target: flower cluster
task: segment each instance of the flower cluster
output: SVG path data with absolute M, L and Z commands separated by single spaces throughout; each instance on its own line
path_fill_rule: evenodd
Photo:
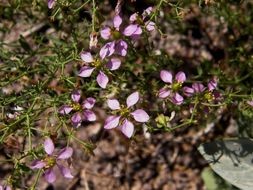
M 100 31 L 100 35 L 106 42 L 99 51 L 99 56 L 93 56 L 89 51 L 85 51 L 81 53 L 81 58 L 85 64 L 80 70 L 78 76 L 81 77 L 90 77 L 93 71 L 97 69 L 98 73 L 96 80 L 99 86 L 104 89 L 107 85 L 109 81 L 108 74 L 112 71 L 119 69 L 121 65 L 121 59 L 117 56 L 126 57 L 128 48 L 128 44 L 124 38 L 130 37 L 130 41 L 138 39 L 142 33 L 142 28 L 145 28 L 145 30 L 151 31 L 155 29 L 155 24 L 151 21 L 146 21 L 146 18 L 150 15 L 152 11 L 152 7 L 148 7 L 143 13 L 141 17 L 136 13 L 130 16 L 130 24 L 124 29 L 121 27 L 123 22 L 121 16 L 118 14 L 114 17 L 113 22 L 113 26 L 106 26 Z M 90 40 L 90 48 L 97 47 L 98 39 L 93 37 L 95 35 L 90 35 L 91 39 Z
M 65 115 L 69 114 L 71 111 L 75 111 L 76 112 L 72 115 L 71 120 L 73 124 L 75 127 L 79 127 L 80 126 L 82 121 L 94 121 L 96 120 L 96 116 L 94 112 L 91 110 L 93 107 L 96 101 L 94 98 L 90 97 L 86 99 L 80 104 L 81 96 L 81 92 L 78 90 L 77 90 L 73 92 L 71 96 L 73 103 L 70 105 L 64 105 L 60 107 L 59 112 L 60 114 Z
M 45 178 L 49 183 L 53 183 L 56 179 L 56 175 L 54 171 L 56 165 L 58 167 L 61 173 L 64 177 L 69 179 L 73 178 L 73 175 L 71 173 L 69 168 L 64 165 L 63 165 L 62 161 L 65 160 L 69 159 L 72 155 L 73 153 L 73 149 L 69 147 L 67 147 L 63 149 L 59 152 L 55 154 L 54 153 L 55 148 L 54 144 L 50 138 L 47 138 L 44 143 L 44 149 L 47 155 L 44 159 L 40 160 L 37 160 L 33 161 L 31 168 L 32 169 L 44 169 L 44 172 Z

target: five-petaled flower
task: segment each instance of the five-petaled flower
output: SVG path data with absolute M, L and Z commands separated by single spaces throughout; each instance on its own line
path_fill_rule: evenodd
M 175 82 L 173 82 L 173 76 L 171 72 L 166 70 L 162 70 L 160 73 L 160 78 L 166 83 L 167 83 L 163 88 L 159 90 L 159 95 L 157 95 L 161 98 L 166 98 L 170 96 L 172 103 L 178 105 L 182 104 L 184 99 L 178 92 L 182 86 L 186 79 L 185 73 L 181 71 L 176 74 L 175 78 Z
M 40 160 L 37 160 L 33 161 L 31 168 L 32 169 L 44 169 L 44 175 L 46 179 L 49 183 L 53 183 L 56 179 L 56 175 L 54 170 L 56 165 L 58 167 L 61 173 L 65 178 L 69 178 L 69 179 L 73 178 L 73 175 L 71 173 L 69 168 L 64 165 L 63 165 L 62 161 L 65 160 L 69 159 L 72 155 L 73 154 L 73 150 L 71 147 L 67 147 L 59 151 L 58 153 L 54 154 L 55 147 L 54 144 L 50 138 L 47 138 L 44 142 L 44 149 L 47 154 L 47 155 L 44 159 Z
M 113 54 L 114 52 L 119 55 L 122 56 L 126 56 L 127 52 L 128 45 L 127 44 L 124 40 L 122 40 L 123 37 L 120 31 L 120 26 L 122 22 L 122 18 L 118 15 L 116 15 L 113 20 L 113 26 L 115 27 L 106 27 L 101 30 L 101 37 L 106 40 L 112 38 L 114 41 L 106 43 L 101 49 L 100 51 L 100 55 L 101 59 L 103 59 L 107 56 L 109 56 Z
M 91 66 L 84 65 L 80 70 L 78 76 L 83 77 L 90 77 L 92 73 L 95 69 L 99 70 L 99 74 L 97 76 L 96 80 L 98 84 L 101 88 L 106 88 L 107 85 L 109 81 L 109 79 L 108 77 L 103 71 L 107 69 L 112 70 L 110 71 L 116 70 L 120 67 L 121 63 L 121 60 L 117 58 L 111 58 L 108 62 L 108 63 L 104 65 L 102 60 L 93 58 L 93 57 L 90 52 L 82 52 L 81 54 L 81 58 L 85 63 L 89 63 L 90 65 Z
M 80 126 L 82 121 L 94 121 L 96 120 L 96 116 L 94 112 L 91 110 L 93 107 L 96 101 L 94 98 L 90 97 L 86 99 L 80 105 L 81 95 L 80 91 L 76 90 L 72 92 L 71 96 L 73 103 L 70 105 L 64 105 L 59 108 L 59 113 L 63 115 L 69 114 L 72 110 L 75 111 L 76 111 L 71 118 L 71 120 L 73 124 L 75 127 L 79 127 Z
M 134 125 L 130 120 L 131 117 L 133 117 L 135 121 L 144 123 L 148 121 L 149 119 L 149 115 L 142 109 L 138 109 L 134 111 L 131 111 L 131 107 L 137 103 L 139 99 L 139 92 L 135 92 L 128 96 L 128 97 L 126 101 L 127 106 L 121 105 L 117 99 L 108 99 L 107 103 L 110 109 L 113 110 L 114 115 L 109 116 L 106 120 L 105 123 L 104 128 L 106 129 L 110 129 L 115 128 L 120 125 L 120 128 L 123 134 L 129 138 L 133 135 L 134 129 Z

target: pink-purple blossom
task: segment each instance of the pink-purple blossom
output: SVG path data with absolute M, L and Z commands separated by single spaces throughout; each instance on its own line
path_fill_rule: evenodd
M 69 114 L 72 111 L 77 111 L 72 115 L 71 119 L 72 123 L 75 127 L 79 127 L 80 126 L 82 121 L 91 121 L 91 122 L 96 120 L 96 116 L 94 112 L 91 109 L 93 108 L 96 101 L 94 98 L 90 97 L 86 99 L 80 104 L 81 99 L 81 95 L 80 91 L 76 90 L 72 93 L 71 97 L 73 102 L 71 105 L 64 105 L 60 107 L 59 112 L 60 114 L 65 115 Z
M 84 62 L 89 64 L 82 67 L 79 72 L 78 76 L 83 77 L 90 77 L 94 70 L 97 69 L 99 72 L 97 76 L 96 80 L 98 84 L 101 88 L 106 88 L 107 84 L 108 84 L 109 80 L 108 76 L 105 73 L 105 72 L 108 68 L 111 71 L 116 70 L 120 67 L 121 63 L 121 60 L 117 58 L 111 58 L 105 65 L 102 60 L 94 58 L 93 57 L 90 52 L 82 52 L 81 54 L 81 58 Z
M 132 117 L 135 121 L 143 123 L 148 121 L 149 119 L 149 115 L 142 109 L 137 109 L 133 111 L 132 112 L 132 108 L 139 100 L 139 92 L 135 92 L 130 95 L 127 98 L 126 102 L 126 106 L 124 105 L 120 105 L 119 101 L 116 99 L 108 99 L 107 104 L 114 114 L 108 117 L 105 122 L 104 127 L 106 129 L 111 129 L 115 128 L 119 126 L 121 131 L 125 136 L 129 138 L 133 135 L 134 129 L 134 125 L 132 121 Z
M 70 179 L 74 177 L 73 176 L 70 171 L 69 167 L 65 166 L 67 165 L 63 163 L 63 161 L 68 159 L 72 156 L 73 152 L 73 150 L 71 147 L 67 147 L 55 153 L 55 147 L 53 141 L 49 138 L 47 138 L 44 142 L 44 149 L 47 155 L 46 157 L 40 160 L 37 160 L 33 161 L 31 168 L 32 169 L 44 169 L 44 174 L 45 178 L 49 183 L 53 183 L 56 179 L 55 168 L 58 168 L 63 176 L 66 178 Z
M 101 37 L 106 40 L 111 39 L 114 41 L 106 43 L 101 49 L 100 52 L 100 56 L 102 60 L 106 57 L 108 57 L 115 53 L 121 56 L 126 56 L 127 52 L 128 45 L 127 44 L 122 38 L 123 38 L 122 34 L 120 30 L 120 26 L 122 22 L 122 18 L 118 15 L 116 15 L 113 20 L 113 27 L 106 27 L 101 30 Z
M 182 86 L 186 79 L 185 73 L 181 71 L 177 73 L 175 77 L 175 81 L 173 81 L 173 76 L 171 72 L 166 70 L 162 70 L 160 73 L 160 77 L 162 81 L 166 83 L 166 85 L 162 88 L 159 91 L 159 95 L 157 95 L 161 98 L 165 98 L 170 97 L 171 102 L 177 105 L 179 105 L 183 103 L 184 99 L 178 92 Z

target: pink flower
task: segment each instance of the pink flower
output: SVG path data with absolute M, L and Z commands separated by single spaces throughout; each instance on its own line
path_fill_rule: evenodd
M 149 115 L 142 109 L 138 109 L 134 111 L 131 111 L 131 107 L 135 105 L 139 100 L 139 92 L 135 92 L 128 96 L 128 97 L 126 101 L 127 106 L 122 106 L 117 99 L 108 99 L 107 103 L 109 107 L 115 114 L 108 117 L 105 122 L 104 128 L 107 129 L 111 129 L 115 128 L 119 126 L 122 132 L 125 136 L 129 138 L 133 135 L 134 129 L 134 125 L 130 120 L 132 117 L 135 121 L 143 123 L 148 121 L 149 119 Z
M 94 98 L 90 97 L 86 99 L 82 102 L 82 104 L 79 103 L 81 99 L 81 95 L 80 91 L 74 91 L 71 96 L 73 103 L 74 104 L 68 105 L 64 105 L 59 108 L 59 113 L 63 115 L 65 115 L 69 114 L 72 110 L 77 111 L 72 115 L 71 120 L 72 122 L 75 127 L 79 127 L 80 126 L 82 121 L 91 121 L 91 122 L 96 120 L 96 116 L 94 112 L 91 109 L 93 108 L 96 101 Z
M 64 166 L 62 163 L 63 160 L 67 160 L 68 159 L 72 156 L 73 152 L 73 149 L 69 147 L 67 147 L 63 149 L 59 152 L 55 154 L 54 153 L 55 147 L 51 139 L 49 138 L 47 138 L 44 142 L 44 149 L 47 154 L 47 155 L 44 159 L 40 160 L 37 160 L 33 161 L 31 168 L 32 169 L 44 169 L 44 175 L 46 179 L 49 183 L 53 183 L 56 179 L 56 175 L 54 171 L 56 165 L 58 167 L 61 173 L 64 177 L 69 179 L 73 178 L 73 175 L 71 173 L 69 168 Z
M 108 77 L 103 71 L 107 69 L 112 70 L 110 71 L 116 70 L 120 67 L 121 63 L 120 59 L 116 58 L 111 58 L 108 63 L 104 65 L 101 59 L 94 59 L 90 52 L 82 52 L 81 55 L 81 59 L 85 62 L 90 64 L 90 66 L 83 66 L 80 70 L 78 76 L 83 77 L 90 77 L 92 73 L 95 69 L 97 69 L 99 70 L 99 74 L 97 76 L 96 80 L 98 84 L 101 88 L 106 88 L 107 85 L 109 81 L 109 79 Z M 104 51 L 106 51 L 105 54 L 107 54 L 107 50 Z
M 181 71 L 176 74 L 175 78 L 175 82 L 173 82 L 173 76 L 171 72 L 166 70 L 162 70 L 160 73 L 160 78 L 166 83 L 167 83 L 163 88 L 159 90 L 159 95 L 157 95 L 161 98 L 166 98 L 170 96 L 171 99 L 170 99 L 173 104 L 179 105 L 183 103 L 184 99 L 178 92 L 184 82 L 185 82 L 186 78 L 185 73 Z
M 105 28 L 101 30 L 101 36 L 102 38 L 107 40 L 109 39 L 113 39 L 114 41 L 106 43 L 101 49 L 100 51 L 100 55 L 101 59 L 103 59 L 108 56 L 111 56 L 115 51 L 118 55 L 122 56 L 126 56 L 127 52 L 128 45 L 127 44 L 122 38 L 123 37 L 120 31 L 120 26 L 122 22 L 122 18 L 118 15 L 116 15 L 113 20 L 113 26 L 115 27 L 105 27 Z
M 148 31 L 153 31 L 155 28 L 155 23 L 151 21 L 145 21 L 147 16 L 149 16 L 150 15 L 152 11 L 152 7 L 148 7 L 142 14 L 142 15 L 135 13 L 130 16 L 130 20 L 131 24 L 125 28 L 124 32 L 122 33 L 126 36 L 132 37 L 134 39 L 138 39 L 139 37 L 142 33 L 142 27 L 143 27 Z

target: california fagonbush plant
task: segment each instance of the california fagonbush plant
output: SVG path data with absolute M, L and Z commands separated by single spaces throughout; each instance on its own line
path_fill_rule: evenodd
M 135 6 L 125 5 L 123 1 L 119 1 L 112 6 L 110 14 L 103 9 L 104 1 L 86 1 L 48 0 L 48 2 L 34 0 L 32 4 L 27 1 L 21 2 L 17 1 L 3 3 L 4 11 L 1 15 L 4 24 L 9 26 L 8 19 L 15 18 L 17 23 L 19 14 L 21 19 L 29 18 L 33 23 L 27 33 L 23 33 L 1 42 L 0 64 L 1 86 L 1 107 L 0 142 L 7 150 L 10 145 L 17 144 L 17 148 L 9 152 L 7 161 L 13 165 L 13 170 L 3 180 L 0 189 L 23 188 L 34 189 L 43 175 L 48 183 L 54 183 L 57 179 L 55 171 L 59 170 L 63 177 L 71 180 L 77 172 L 72 166 L 75 150 L 72 146 L 74 142 L 79 143 L 88 154 L 93 154 L 96 142 L 91 142 L 87 139 L 80 139 L 75 135 L 80 129 L 90 123 L 100 123 L 104 131 L 111 135 L 117 135 L 130 141 L 146 133 L 152 133 L 172 132 L 177 129 L 186 127 L 199 129 L 207 124 L 211 123 L 224 114 L 232 114 L 236 117 L 244 117 L 248 119 L 253 116 L 252 71 L 252 57 L 247 57 L 247 48 L 235 51 L 232 47 L 227 51 L 228 61 L 218 61 L 214 58 L 192 63 L 190 59 L 179 55 L 170 55 L 166 46 L 162 47 L 158 45 L 160 41 L 171 43 L 167 38 L 167 26 L 184 33 L 186 29 L 182 24 L 187 22 L 187 13 L 191 8 L 186 2 L 179 4 L 164 0 L 156 1 L 148 1 L 140 11 L 135 10 Z M 204 4 L 202 9 L 211 9 L 221 16 L 215 19 L 222 25 L 224 19 L 228 22 L 234 22 L 222 15 L 222 3 Z M 28 178 L 32 178 L 33 182 L 24 187 L 19 182 Z M 4 35 L 13 29 L 6 26 L 3 30 Z M 112 133 L 118 129 L 123 133 Z M 234 23 L 229 23 L 232 31 Z

